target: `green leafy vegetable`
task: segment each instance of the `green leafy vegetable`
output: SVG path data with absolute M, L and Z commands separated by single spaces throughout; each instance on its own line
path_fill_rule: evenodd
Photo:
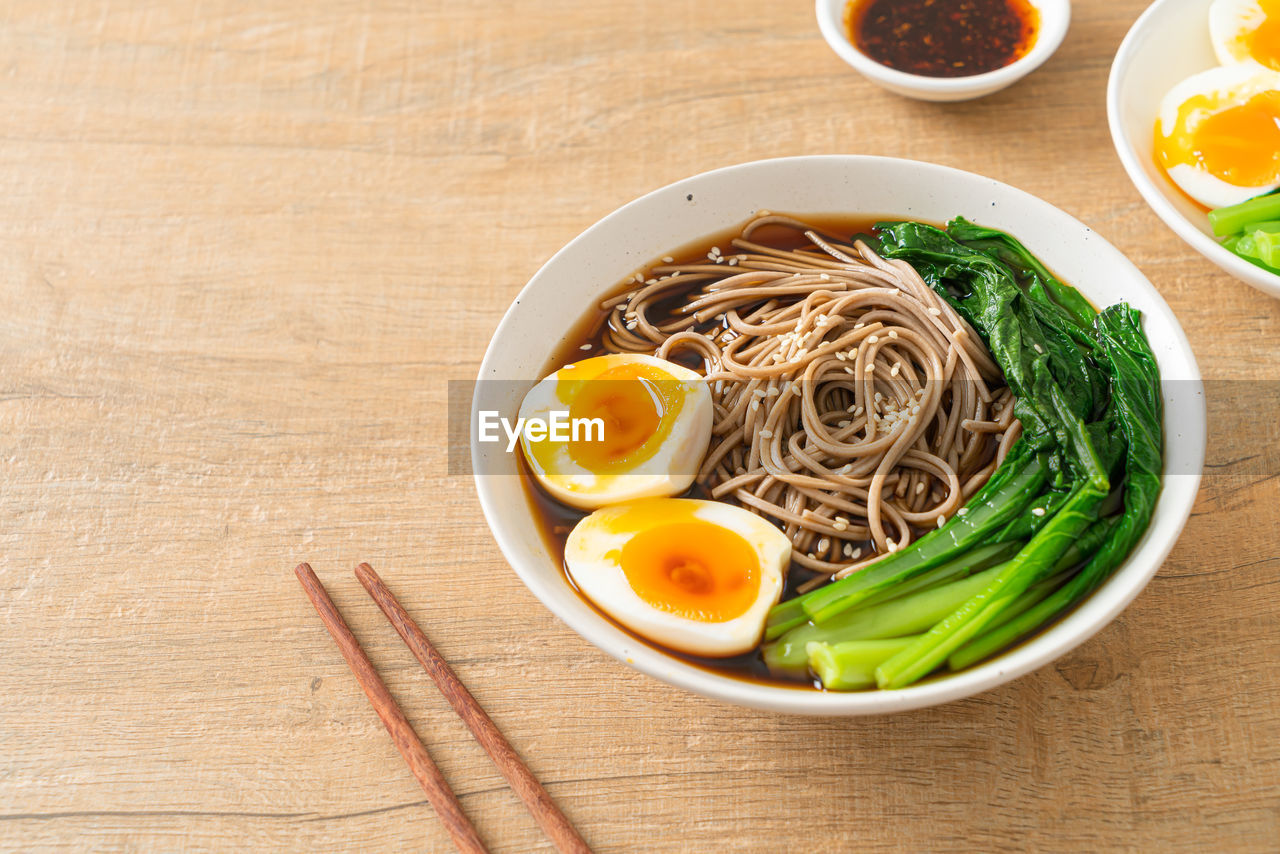
M 1272 193 L 1253 198 L 1241 203 L 1215 209 L 1208 214 L 1208 218 L 1215 234 L 1219 236 L 1226 236 L 1241 233 L 1248 224 L 1269 220 L 1280 220 L 1280 194 Z
M 957 218 L 946 231 L 916 222 L 879 223 L 876 228 L 881 254 L 906 261 L 981 334 L 1015 396 L 1022 436 L 985 486 L 946 524 L 859 572 L 773 608 L 768 621 L 765 659 L 773 668 L 794 670 L 807 664 L 832 690 L 869 686 L 872 661 L 876 684 L 885 689 L 907 686 L 941 666 L 963 667 L 1015 643 L 1095 589 L 1124 559 L 1146 530 L 1159 493 L 1163 441 L 1158 369 L 1135 310 L 1121 303 L 1098 313 L 1081 295 L 1058 280 L 1012 236 Z M 1250 222 L 1262 226 L 1265 208 L 1255 205 Z M 1280 230 L 1257 229 L 1259 234 L 1274 235 L 1280 248 Z
M 1215 234 L 1225 238 L 1223 246 L 1238 256 L 1269 271 L 1280 273 L 1280 193 L 1273 192 L 1235 205 L 1219 208 L 1210 212 L 1208 218 Z

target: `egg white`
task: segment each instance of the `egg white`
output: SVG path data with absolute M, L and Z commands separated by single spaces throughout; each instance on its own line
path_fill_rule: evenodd
M 1214 0 L 1209 9 L 1208 22 L 1211 42 L 1218 61 L 1225 66 L 1240 63 L 1251 64 L 1256 67 L 1264 67 L 1250 56 L 1242 39 L 1246 34 L 1253 31 L 1265 20 L 1266 16 L 1258 0 Z
M 640 597 L 631 586 L 619 562 L 622 548 L 640 530 L 618 530 L 617 521 L 629 505 L 617 505 L 600 509 L 580 521 L 567 538 L 564 562 L 575 585 L 589 600 L 616 621 L 644 638 L 671 649 L 700 656 L 721 657 L 747 653 L 760 642 L 769 609 L 779 601 L 791 555 L 791 542 L 778 528 L 747 510 L 721 502 L 690 499 L 656 499 L 666 502 L 695 507 L 694 518 L 731 530 L 746 541 L 759 560 L 759 586 L 755 600 L 742 615 L 719 623 L 693 620 L 657 609 Z
M 654 367 L 682 385 L 683 403 L 673 417 L 669 412 L 663 417 L 672 419 L 670 428 L 653 455 L 637 463 L 636 470 L 628 472 L 596 472 L 582 465 L 569 454 L 569 444 L 545 445 L 552 458 L 545 463 L 533 453 L 526 435 L 520 438 L 525 458 L 535 478 L 556 499 L 580 509 L 593 509 L 610 504 L 647 497 L 676 495 L 688 489 L 709 446 L 714 412 L 709 387 L 703 378 L 695 372 L 677 364 L 651 356 L 636 354 L 612 354 L 595 358 L 607 361 L 608 369 L 627 364 L 640 364 Z M 571 365 L 557 371 L 536 384 L 523 399 L 519 414 L 524 419 L 537 418 L 548 419 L 551 411 L 566 411 L 571 403 L 560 398 L 557 387 L 561 379 L 570 378 L 577 368 Z
M 1255 95 L 1268 90 L 1280 90 L 1280 74 L 1254 63 L 1215 67 L 1190 76 L 1171 88 L 1161 101 L 1158 117 L 1159 133 L 1167 137 L 1175 130 L 1180 106 L 1191 97 L 1203 95 L 1222 100 L 1224 107 L 1242 103 Z M 1280 181 L 1256 186 L 1240 186 L 1229 183 L 1197 166 L 1183 163 L 1177 164 L 1166 170 L 1169 177 L 1184 193 L 1207 207 L 1215 208 L 1238 203 L 1280 187 Z

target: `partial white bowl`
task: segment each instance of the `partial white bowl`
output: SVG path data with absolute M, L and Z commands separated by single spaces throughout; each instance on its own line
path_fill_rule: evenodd
M 1057 50 L 1066 34 L 1070 20 L 1070 0 L 1027 0 L 1040 14 L 1040 30 L 1030 52 L 1007 66 L 985 73 L 960 78 L 940 78 L 912 74 L 891 68 L 872 59 L 855 47 L 848 37 L 844 16 L 848 0 L 816 0 L 815 6 L 819 27 L 824 38 L 835 53 L 861 74 L 884 88 L 897 94 L 923 100 L 944 102 L 969 100 L 987 95 L 1013 84 L 1040 66 Z
M 625 205 L 592 226 L 554 255 L 525 286 L 500 322 L 481 365 L 471 424 L 478 424 L 478 408 L 493 409 L 514 418 L 524 393 L 539 377 L 572 323 L 592 309 L 603 295 L 640 266 L 700 238 L 742 223 L 760 209 L 799 214 L 835 213 L 910 218 L 940 223 L 958 215 L 1016 234 L 1043 261 L 1100 307 L 1124 300 L 1140 310 L 1164 379 L 1166 450 L 1164 486 L 1150 528 L 1129 558 L 1093 595 L 1057 624 L 1007 653 L 972 668 L 895 691 L 839 693 L 748 682 L 698 667 L 640 642 L 594 610 L 568 585 L 559 555 L 550 553 L 533 515 L 513 457 L 494 444 L 471 441 L 479 500 L 497 543 L 519 577 L 546 606 L 589 642 L 644 673 L 707 697 L 767 710 L 820 715 L 878 714 L 934 705 L 983 692 L 1047 663 L 1082 643 L 1114 618 L 1146 585 L 1172 548 L 1190 512 L 1198 488 L 1205 444 L 1205 409 L 1198 368 L 1188 342 L 1171 310 L 1141 272 L 1107 241 L 1069 215 L 1036 197 L 994 180 L 942 166 L 892 158 L 840 155 L 799 157 L 752 162 L 708 172 L 664 187 Z
M 1162 221 L 1189 245 L 1228 274 L 1274 297 L 1280 297 L 1280 277 L 1245 261 L 1220 245 L 1213 235 L 1205 211 L 1180 192 L 1156 164 L 1154 157 L 1154 128 L 1161 99 L 1172 86 L 1192 74 L 1218 65 L 1209 37 L 1208 10 L 1212 0 L 1157 0 L 1137 19 L 1122 42 L 1110 70 L 1107 94 L 1107 115 L 1113 142 L 1124 168 L 1137 190 Z

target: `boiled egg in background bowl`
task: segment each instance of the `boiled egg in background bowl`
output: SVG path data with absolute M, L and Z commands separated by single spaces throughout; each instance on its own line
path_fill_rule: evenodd
M 1162 101 L 1181 81 L 1220 65 L 1209 30 L 1210 9 L 1215 0 L 1155 0 L 1135 22 L 1119 47 L 1109 75 L 1107 90 L 1107 116 L 1113 143 L 1123 168 L 1147 204 L 1170 229 L 1195 250 L 1232 277 L 1270 295 L 1280 298 L 1280 276 L 1254 265 L 1222 246 L 1211 230 L 1205 206 L 1176 184 L 1157 159 L 1156 141 Z
M 1280 187 L 1280 73 L 1249 63 L 1215 67 L 1192 75 L 1171 88 L 1161 101 L 1155 132 L 1155 154 L 1168 176 L 1183 192 L 1204 206 L 1214 208 L 1236 204 Z
M 1209 9 L 1209 28 L 1212 45 L 1219 62 L 1226 66 L 1236 63 L 1251 63 L 1280 72 L 1280 0 L 1214 0 Z
M 658 498 L 602 507 L 580 521 L 567 538 L 564 560 L 568 573 L 579 590 L 606 614 L 646 639 L 673 650 L 699 656 L 722 657 L 747 653 L 759 643 L 768 611 L 780 598 L 791 553 L 791 541 L 780 529 L 745 509 L 716 501 L 670 498 Z
M 612 354 L 591 358 L 560 368 L 534 386 L 525 397 L 518 416 L 527 424 L 534 420 L 549 423 L 553 413 L 566 413 L 568 441 L 557 441 L 550 434 L 538 440 L 527 430 L 521 434 L 521 449 L 534 478 L 555 498 L 578 509 L 591 509 L 640 498 L 677 495 L 689 488 L 708 447 L 714 418 L 710 390 L 701 376 L 692 370 L 660 358 L 638 354 Z

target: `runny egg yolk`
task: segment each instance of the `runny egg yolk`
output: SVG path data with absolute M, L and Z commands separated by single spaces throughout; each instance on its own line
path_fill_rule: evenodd
M 1280 0 L 1260 0 L 1259 5 L 1265 17 L 1256 28 L 1241 34 L 1239 40 L 1245 48 L 1245 52 L 1260 64 L 1274 70 L 1280 71 Z
M 1198 95 L 1188 99 L 1179 106 L 1176 125 L 1166 137 L 1157 122 L 1155 146 L 1162 166 L 1167 170 L 1180 163 L 1196 166 L 1232 185 L 1242 187 L 1264 186 L 1280 179 L 1280 91 L 1265 91 L 1254 95 L 1242 103 L 1222 109 L 1222 96 Z
M 674 511 L 668 506 L 664 511 L 666 518 L 653 520 L 653 524 L 636 533 L 622 546 L 619 563 L 629 584 L 638 597 L 654 608 L 686 619 L 709 623 L 725 622 L 745 614 L 759 594 L 761 572 L 756 552 L 742 536 L 722 526 L 696 518 L 690 511 Z
M 630 469 L 653 454 L 669 432 L 683 400 L 679 381 L 651 365 L 626 363 L 593 375 L 561 380 L 557 392 L 560 398 L 569 402 L 570 419 L 600 419 L 603 423 L 603 437 L 584 432 L 580 438 L 567 444 L 569 455 L 581 466 L 591 471 L 606 472 Z

